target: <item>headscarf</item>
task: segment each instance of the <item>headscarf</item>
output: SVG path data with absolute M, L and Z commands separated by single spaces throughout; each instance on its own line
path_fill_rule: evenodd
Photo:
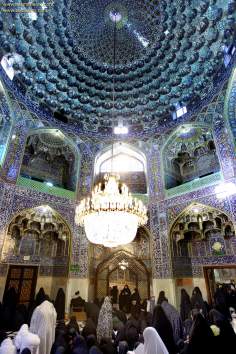
M 164 291 L 160 291 L 157 302 L 158 305 L 161 305 L 163 301 L 167 301 L 168 303 L 168 300 L 165 296 L 165 292 Z
M 183 322 L 187 319 L 188 319 L 191 311 L 191 304 L 190 297 L 185 289 L 181 289 L 181 298 L 180 311 L 180 315 Z
M 88 318 L 86 322 L 86 324 L 82 331 L 82 334 L 85 338 L 89 336 L 89 335 L 93 335 L 95 336 L 97 335 L 96 331 L 96 327 L 92 319 L 90 318 Z
M 55 338 L 56 316 L 57 316 L 55 309 L 52 303 L 46 300 L 34 310 L 31 320 L 30 327 L 31 332 L 38 335 L 40 339 L 39 353 L 50 354 L 51 349 Z
M 41 287 L 36 295 L 35 300 L 36 306 L 38 306 L 45 301 L 46 294 L 45 293 L 44 288 Z
M 118 347 L 118 353 L 121 354 L 127 354 L 128 349 L 128 345 L 126 341 L 120 341 L 120 342 L 116 344 L 119 344 L 115 346 Z
M 95 336 L 92 334 L 88 336 L 86 340 L 88 349 L 90 349 L 92 347 L 97 345 L 97 341 L 96 336 Z
M 172 326 L 163 309 L 161 305 L 157 305 L 154 309 L 152 321 L 152 325 L 156 330 L 164 343 L 169 353 L 170 354 L 176 354 L 177 350 L 176 349 L 176 344 L 174 340 Z
M 40 339 L 38 335 L 31 333 L 30 332 L 27 324 L 23 324 L 25 325 L 22 325 L 16 336 L 14 341 L 15 343 L 16 348 L 22 352 L 25 348 L 29 349 L 32 353 L 37 354 L 38 354 L 39 350 L 38 352 L 40 341 Z
M 64 348 L 66 350 L 68 346 L 68 344 L 66 338 L 66 330 L 60 327 L 56 329 L 56 335 L 55 342 L 54 342 L 51 350 L 51 354 L 55 354 L 57 352 L 58 348 Z
M 63 289 L 61 288 L 59 288 L 59 289 L 56 296 L 55 303 L 55 307 L 57 314 L 57 320 L 61 320 L 64 319 L 65 315 L 65 294 Z
M 16 354 L 17 352 L 16 348 L 11 339 L 9 338 L 6 339 L 2 341 L 4 342 L 1 343 L 0 350 L 0 354 Z
M 113 324 L 112 323 L 112 305 L 109 297 L 106 297 L 100 311 L 98 320 L 97 331 L 97 336 L 98 342 L 100 342 L 102 338 L 107 338 L 111 339 L 112 337 Z
M 75 316 L 73 316 L 70 318 L 70 322 L 67 324 L 67 328 L 70 329 L 70 328 L 74 328 L 79 335 L 80 333 L 80 332 L 78 324 Z
M 148 327 L 144 330 L 143 334 L 144 340 L 144 354 L 169 354 L 167 349 L 161 338 L 157 332 L 153 327 Z
M 117 350 L 116 349 L 113 345 L 110 339 L 108 338 L 102 338 L 100 345 L 100 348 L 103 354 L 117 354 Z
M 179 313 L 174 306 L 170 304 L 166 301 L 163 301 L 161 305 L 164 311 L 172 326 L 175 343 L 177 343 L 179 340 L 183 338 L 183 328 L 181 319 Z
M 73 348 L 72 354 L 88 354 L 88 351 L 86 342 L 84 338 L 82 337 L 84 336 L 79 335 L 75 340 Z
M 102 352 L 100 350 L 97 346 L 92 346 L 89 351 L 89 354 L 102 354 Z

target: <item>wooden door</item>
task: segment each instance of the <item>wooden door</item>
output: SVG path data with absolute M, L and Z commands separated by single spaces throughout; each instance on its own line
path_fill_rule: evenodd
M 9 288 L 14 287 L 17 293 L 18 297 L 18 303 L 20 304 L 24 304 L 27 306 L 34 298 L 37 279 L 38 267 L 34 266 L 20 266 L 10 265 L 9 268 L 8 275 L 5 288 L 5 293 Z

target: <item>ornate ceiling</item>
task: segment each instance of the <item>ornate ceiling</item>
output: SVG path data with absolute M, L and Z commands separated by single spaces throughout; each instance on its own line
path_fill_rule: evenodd
M 116 121 L 122 118 L 132 136 L 141 131 L 150 135 L 171 119 L 171 113 L 175 108 L 175 104 L 179 102 L 190 110 L 209 95 L 226 70 L 224 66 L 224 48 L 234 42 L 235 3 L 229 0 L 176 0 L 121 0 L 117 1 L 99 0 L 56 0 L 43 11 L 8 13 L 0 12 L 0 46 L 3 54 L 19 54 L 23 59 L 14 64 L 16 74 L 13 80 L 14 86 L 41 109 L 46 108 L 48 114 L 55 115 L 69 124 L 79 131 L 89 135 L 105 136 L 111 133 L 112 87 L 112 69 L 114 21 L 114 11 L 117 15 L 116 30 L 117 38 L 115 82 L 115 113 Z

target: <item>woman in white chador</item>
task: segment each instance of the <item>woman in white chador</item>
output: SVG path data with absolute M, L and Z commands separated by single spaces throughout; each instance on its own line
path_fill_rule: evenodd
M 11 339 L 10 338 L 6 338 L 8 339 L 3 340 L 0 347 L 0 354 L 16 354 L 17 352 L 16 348 Z
M 46 300 L 40 305 L 36 307 L 31 318 L 30 329 L 31 332 L 38 335 L 40 339 L 39 354 L 50 354 L 51 348 L 55 338 L 55 331 L 57 314 L 54 307 L 52 303 Z
M 18 351 L 19 350 L 20 350 L 20 354 L 23 350 L 23 349 L 28 348 L 31 352 L 33 354 L 39 354 L 39 348 L 40 340 L 39 336 L 30 332 L 27 324 L 23 324 L 17 334 L 14 340 L 15 345 Z
M 151 327 L 147 327 L 144 331 L 143 333 L 144 341 L 144 346 L 142 343 L 132 352 L 127 352 L 130 354 L 132 353 L 137 354 L 169 354 L 169 353 L 166 347 L 161 338 L 155 329 L 156 328 Z

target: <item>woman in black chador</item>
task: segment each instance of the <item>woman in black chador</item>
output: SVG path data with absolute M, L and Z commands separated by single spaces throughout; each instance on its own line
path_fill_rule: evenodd
M 129 312 L 130 310 L 130 304 L 131 292 L 127 284 L 126 284 L 120 294 L 119 299 L 119 305 L 120 309 L 126 312 Z
M 55 307 L 57 314 L 57 320 L 63 320 L 65 316 L 65 294 L 63 289 L 61 288 L 59 288 L 55 301 Z
M 187 319 L 188 319 L 191 311 L 191 302 L 190 297 L 185 289 L 181 289 L 181 298 L 180 311 L 180 315 L 183 322 Z
M 158 333 L 165 345 L 169 353 L 170 354 L 177 354 L 178 351 L 177 348 L 174 338 L 172 326 L 163 309 L 160 305 L 157 305 L 154 309 L 152 320 L 152 327 L 154 327 Z
M 1 318 L 3 328 L 9 330 L 14 330 L 14 321 L 16 309 L 18 298 L 16 291 L 14 287 L 10 287 L 4 294 L 3 299 L 2 314 L 3 318 Z
M 205 318 L 207 315 L 207 308 L 202 296 L 201 289 L 200 291 L 199 287 L 195 287 L 193 290 L 191 300 L 191 305 L 192 309 L 198 309 L 202 314 Z
M 165 292 L 164 291 L 160 291 L 157 302 L 158 305 L 161 305 L 163 301 L 167 301 L 168 303 L 168 300 L 165 295 Z
M 118 296 L 118 291 L 119 293 L 117 286 L 113 286 L 111 290 L 110 289 L 110 294 L 112 298 L 112 304 L 117 304 Z
M 199 354 L 199 353 L 203 354 L 218 353 L 216 350 L 215 344 L 214 335 L 210 327 L 207 322 L 201 314 L 197 314 L 196 316 L 190 333 L 189 342 L 184 349 L 182 353 L 185 354 Z

